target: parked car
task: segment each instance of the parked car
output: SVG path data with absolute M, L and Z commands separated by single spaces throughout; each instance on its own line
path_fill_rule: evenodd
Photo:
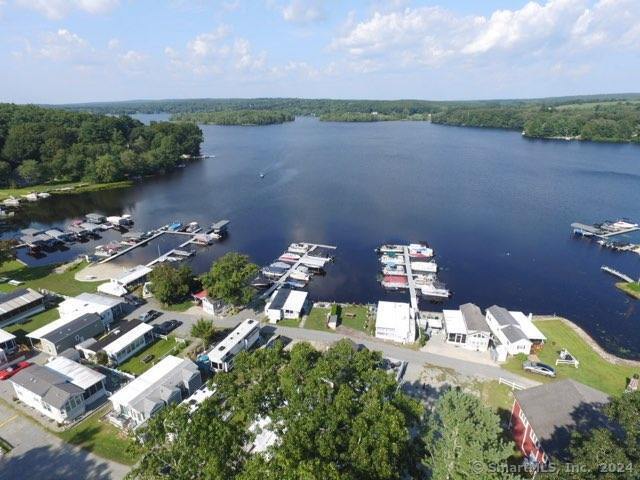
M 162 313 L 154 310 L 149 310 L 139 316 L 140 321 L 147 323 L 157 318 L 162 315 Z
M 8 379 L 20 371 L 32 365 L 32 363 L 27 361 L 22 361 L 13 366 L 8 368 L 0 371 L 0 380 L 4 380 Z
M 523 363 L 523 369 L 529 372 L 547 376 L 551 377 L 555 377 L 556 373 L 554 368 L 548 365 L 538 362 L 527 361 Z
M 159 325 L 155 326 L 155 329 L 159 334 L 166 335 L 176 328 L 182 323 L 177 320 L 173 319 L 172 320 L 166 321 Z

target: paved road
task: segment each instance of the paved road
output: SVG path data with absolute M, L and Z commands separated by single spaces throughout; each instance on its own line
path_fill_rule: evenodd
M 0 404 L 0 436 L 15 447 L 6 455 L 0 458 L 0 480 L 46 480 L 50 479 L 63 480 L 91 479 L 100 480 L 120 480 L 129 472 L 129 467 L 105 460 L 64 442 L 35 423 L 25 418 L 3 404 Z

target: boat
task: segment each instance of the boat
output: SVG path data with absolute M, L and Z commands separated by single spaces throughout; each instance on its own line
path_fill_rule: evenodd
M 312 270 L 319 271 L 323 269 L 327 262 L 327 260 L 325 260 L 303 256 L 300 260 L 301 264 Z
M 333 249 L 331 249 L 319 246 L 317 246 L 311 250 L 307 252 L 306 257 L 313 259 L 317 259 L 327 261 L 331 261 L 333 258 Z
M 404 265 L 400 264 L 389 264 L 385 265 L 382 271 L 383 275 L 406 275 L 405 269 Z
M 403 246 L 401 245 L 389 244 L 385 244 L 381 246 L 376 250 L 376 251 L 381 254 L 392 253 L 403 253 Z
M 391 264 L 398 265 L 402 265 L 405 263 L 404 256 L 393 254 L 395 253 L 391 253 L 383 255 L 380 258 L 380 262 L 387 265 Z
M 200 232 L 200 227 L 198 223 L 194 221 L 189 223 L 185 231 L 188 233 L 197 233 L 199 230 Z
M 43 199 L 49 198 L 51 195 L 47 192 L 40 192 L 42 193 L 38 193 L 37 196 L 38 198 Z
M 183 228 L 183 224 L 181 222 L 177 221 L 173 222 L 174 223 L 169 224 L 168 229 L 170 231 L 179 231 Z
M 37 193 L 33 192 L 23 196 L 26 200 L 30 202 L 34 202 L 38 200 L 38 196 Z
M 279 278 L 285 274 L 291 267 L 287 264 L 283 262 L 275 262 L 270 265 L 262 269 L 262 273 L 266 276 L 272 278 Z
M 384 275 L 381 282 L 382 286 L 388 289 L 393 289 L 406 288 L 408 285 L 408 281 L 406 276 L 402 275 Z
M 273 281 L 262 274 L 258 274 L 251 282 L 251 286 L 255 288 L 267 288 L 272 285 Z
M 288 252 L 287 252 L 282 255 L 279 258 L 280 261 L 290 263 L 295 263 L 299 261 L 300 257 L 300 255 Z
M 265 177 L 265 174 L 264 173 L 260 173 L 259 176 L 261 179 Z
M 292 243 L 288 248 L 288 252 L 297 254 L 302 255 L 306 254 L 309 249 L 309 246 L 305 244 L 301 243 Z
M 287 285 L 293 288 L 302 288 L 306 287 L 306 282 L 298 280 L 292 279 L 287 279 L 285 283 Z
M 298 270 L 294 270 L 290 273 L 289 277 L 295 280 L 299 280 L 304 282 L 308 282 L 312 276 L 308 273 L 306 273 Z
M 3 201 L 3 205 L 7 207 L 18 207 L 20 204 L 20 200 L 12 196 Z
M 420 272 L 437 273 L 438 267 L 436 263 L 432 261 L 427 262 L 423 262 L 417 261 L 419 262 L 411 262 L 411 269 L 416 272 Z
M 424 296 L 436 300 L 441 300 L 448 299 L 451 294 L 449 290 L 441 282 L 435 281 L 420 287 L 420 293 Z
M 408 250 L 409 256 L 412 258 L 425 259 L 433 257 L 433 251 L 432 249 L 420 244 L 410 244 Z
M 426 274 L 415 275 L 414 278 L 414 282 L 416 286 L 420 286 L 432 284 L 437 281 L 437 276 L 436 278 L 435 274 L 431 273 L 432 274 Z

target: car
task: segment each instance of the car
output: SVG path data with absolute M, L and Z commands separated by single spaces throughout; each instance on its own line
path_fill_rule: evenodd
M 0 371 L 0 380 L 4 380 L 8 379 L 20 371 L 32 365 L 32 363 L 27 361 L 22 361 L 13 366 L 8 368 Z
M 523 362 L 523 369 L 529 372 L 547 376 L 551 377 L 555 377 L 556 375 L 555 369 L 552 367 L 543 363 L 530 361 Z
M 139 317 L 140 321 L 147 323 L 157 318 L 162 315 L 162 313 L 155 310 L 149 310 L 149 311 L 142 313 Z
M 172 320 L 166 321 L 162 323 L 159 325 L 155 326 L 155 329 L 159 334 L 166 335 L 170 332 L 176 328 L 182 323 L 177 320 L 173 319 Z

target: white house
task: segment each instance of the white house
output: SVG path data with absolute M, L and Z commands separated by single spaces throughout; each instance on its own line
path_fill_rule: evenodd
M 107 393 L 103 390 L 105 376 L 64 357 L 58 357 L 45 366 L 32 365 L 14 375 L 11 379 L 17 398 L 27 405 L 59 423 L 66 423 L 74 420 L 85 413 L 89 404 L 98 400 Z
M 300 318 L 306 308 L 308 293 L 304 291 L 294 290 L 287 288 L 279 288 L 274 292 L 265 306 L 265 313 L 271 323 L 276 323 L 283 319 L 293 319 Z
M 119 390 L 110 397 L 114 412 L 121 425 L 128 425 L 135 428 L 145 422 L 167 405 L 180 402 L 202 386 L 201 376 L 197 366 L 189 360 L 169 355 L 141 375 Z
M 18 347 L 16 340 L 16 336 L 4 330 L 0 329 L 0 351 L 2 351 L 7 355 L 11 355 L 17 351 Z
M 488 308 L 486 312 L 486 320 L 496 341 L 502 346 L 501 349 L 506 349 L 506 354 L 515 355 L 522 353 L 527 355 L 531 352 L 532 343 L 516 318 L 508 311 L 505 308 L 495 305 Z
M 153 332 L 153 326 L 136 320 L 120 322 L 109 334 L 98 340 L 88 340 L 80 344 L 76 345 L 76 349 L 83 353 L 84 357 L 95 362 L 97 353 L 101 350 L 105 352 L 111 365 L 119 365 L 153 342 L 155 339 Z
M 375 336 L 382 339 L 389 340 L 401 343 L 413 343 L 416 339 L 416 324 L 413 311 L 408 303 L 397 302 L 379 301 L 377 309 Z
M 131 288 L 136 286 L 145 282 L 152 269 L 144 265 L 139 265 L 125 271 L 121 274 L 111 278 L 109 282 L 102 284 L 97 288 L 100 292 L 119 297 L 126 295 Z
M 222 315 L 224 311 L 225 305 L 223 301 L 218 299 L 214 299 L 209 296 L 207 290 L 203 290 L 194 294 L 193 293 L 193 298 L 200 304 L 204 312 L 210 315 L 215 316 Z
M 445 335 L 447 343 L 463 347 L 470 350 L 479 351 L 488 351 L 489 343 L 491 336 L 491 331 L 479 307 L 471 303 L 468 303 L 460 306 L 459 310 L 443 310 Z
M 77 318 L 83 315 L 92 313 L 100 315 L 105 326 L 107 326 L 124 314 L 125 302 L 119 298 L 100 294 L 88 293 L 83 293 L 77 296 L 69 298 L 60 303 L 58 307 L 61 320 L 67 320 Z
M 207 355 L 212 368 L 217 371 L 228 371 L 232 368 L 234 357 L 239 353 L 252 347 L 260 338 L 260 323 L 253 319 L 247 319 L 240 324 L 224 339 L 210 350 Z

